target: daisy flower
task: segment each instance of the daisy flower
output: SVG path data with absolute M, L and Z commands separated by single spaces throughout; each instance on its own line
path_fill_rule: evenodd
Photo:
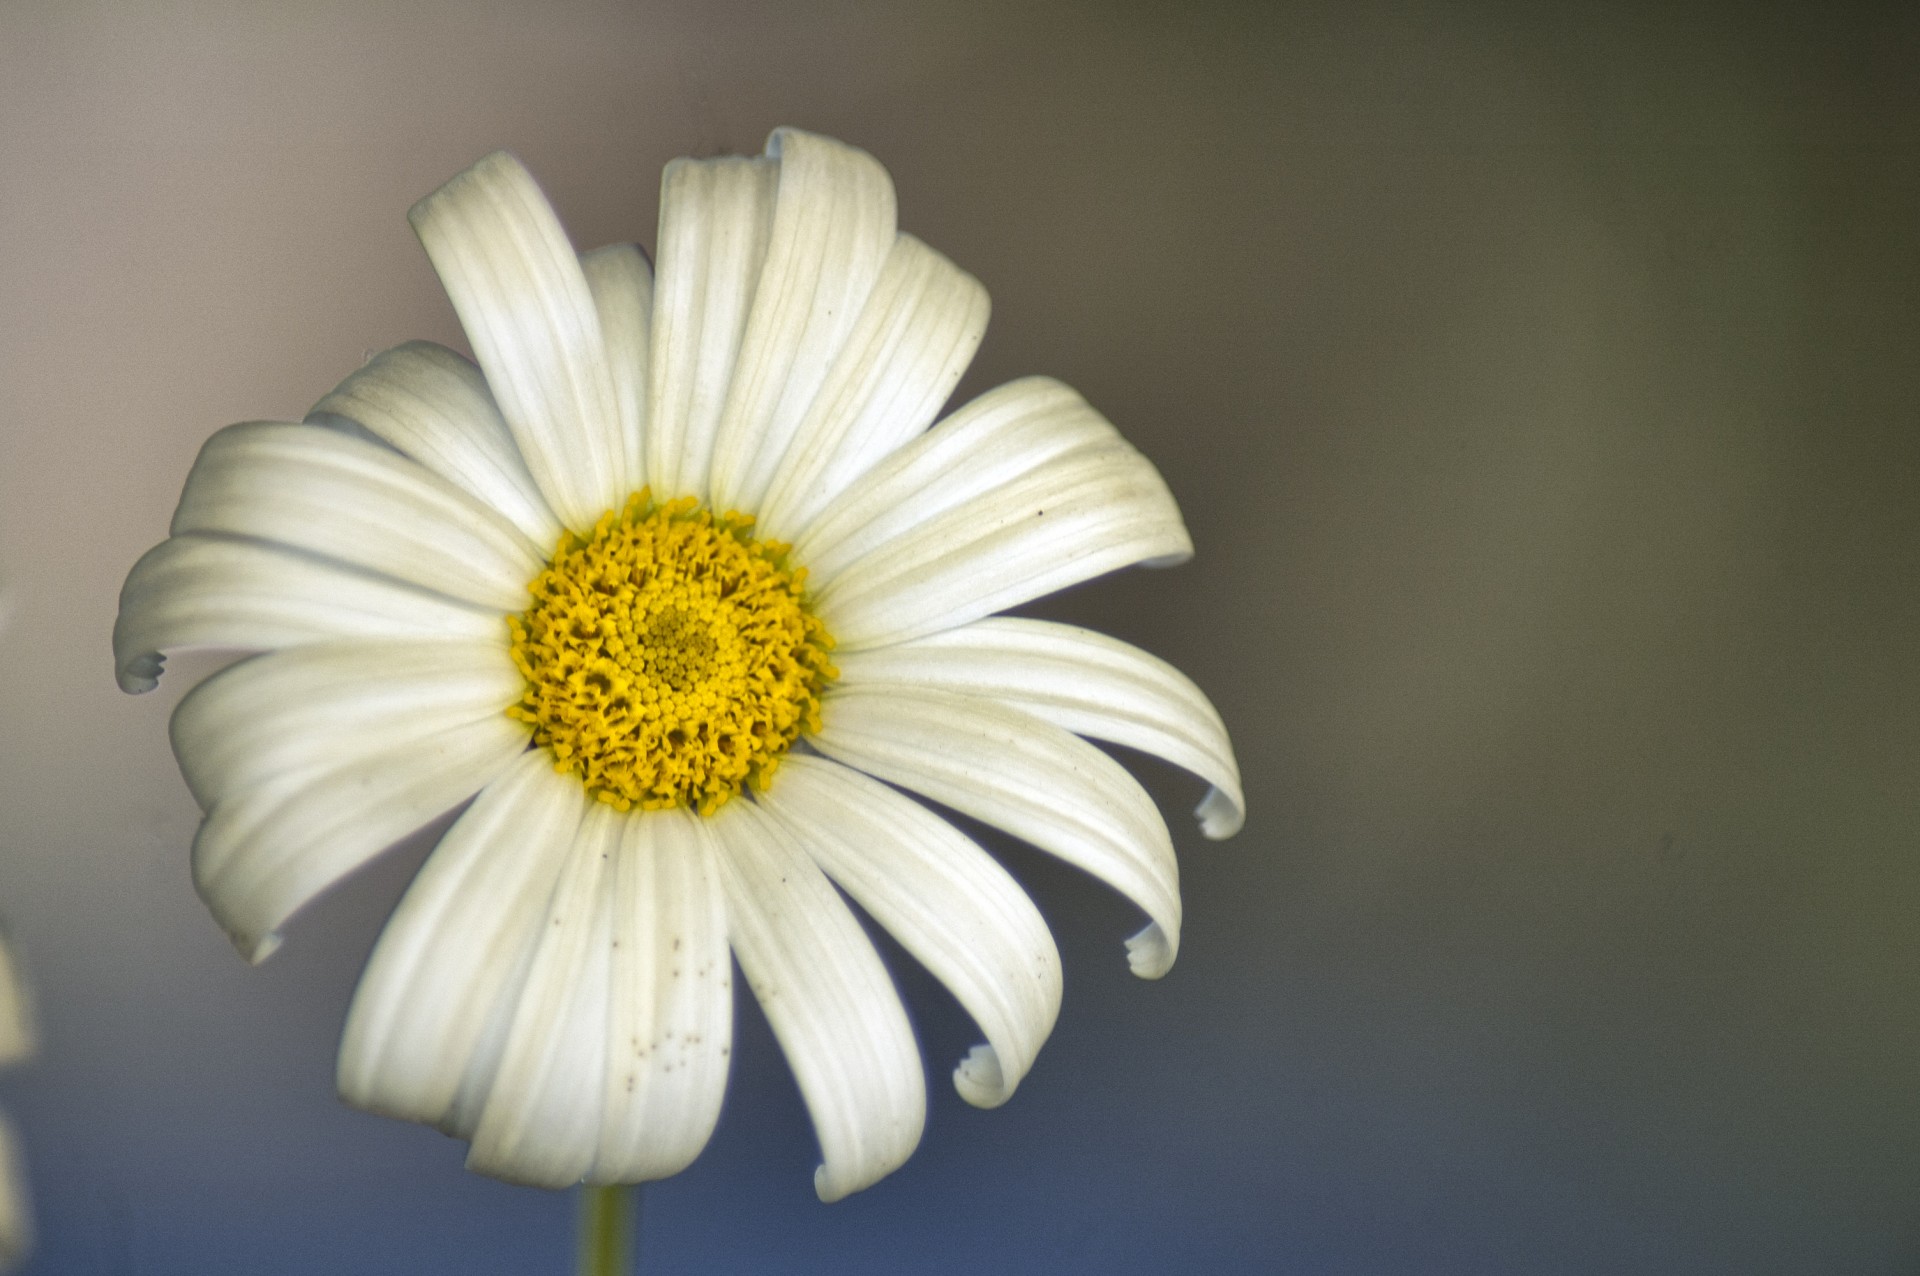
M 25 1176 L 10 1121 L 0 1116 L 0 1271 L 10 1271 L 23 1259 L 32 1246 L 32 1218 Z M 0 1067 L 9 1067 L 31 1056 L 35 1049 L 35 1032 L 25 987 L 4 934 L 0 932 Z
M 469 799 L 386 925 L 360 981 L 342 1038 L 337 1079 L 348 1102 L 470 1139 L 469 1167 L 507 1180 L 553 1186 L 654 1180 L 686 1167 L 712 1133 L 729 1065 L 735 958 L 794 1069 L 823 1154 L 814 1185 L 826 1201 L 873 1184 L 909 1156 L 923 1129 L 926 1081 L 906 1013 L 848 898 L 951 989 L 985 1036 L 953 1073 L 964 1099 L 987 1108 L 1010 1097 L 1055 1022 L 1062 984 L 1047 925 L 1007 871 L 914 793 L 1075 863 L 1137 903 L 1150 923 L 1128 942 L 1133 970 L 1154 979 L 1175 960 L 1181 907 L 1172 841 L 1151 799 L 1089 736 L 1161 756 L 1205 780 L 1202 830 L 1224 838 L 1242 822 L 1238 773 L 1220 718 L 1189 679 L 1143 651 L 1084 629 L 995 613 L 1129 564 L 1174 564 L 1192 551 L 1176 505 L 1156 470 L 1072 389 L 1044 377 L 1011 382 L 933 423 L 982 337 L 989 304 L 979 283 L 897 226 L 892 181 L 864 151 L 783 128 L 759 157 L 674 161 L 664 174 L 656 267 L 632 244 L 577 254 L 535 182 L 512 155 L 492 154 L 415 206 L 410 218 L 471 342 L 475 360 L 424 342 L 387 350 L 319 402 L 303 423 L 239 423 L 210 438 L 189 475 L 168 538 L 135 565 L 123 590 L 114 651 L 123 689 L 153 688 L 167 650 L 210 646 L 258 653 L 197 685 L 177 706 L 170 733 L 186 782 L 206 813 L 191 856 L 199 893 L 247 957 L 264 959 L 287 919 L 317 894 L 432 818 Z

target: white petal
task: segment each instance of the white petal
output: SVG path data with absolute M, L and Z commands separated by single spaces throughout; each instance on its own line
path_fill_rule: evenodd
M 952 392 L 985 334 L 989 310 L 987 292 L 977 281 L 911 235 L 898 235 L 857 323 L 795 435 L 759 509 L 759 535 L 792 541 L 836 494 L 889 453 L 926 429 Z
M 485 1094 L 498 1067 L 507 1029 L 547 919 L 553 892 L 587 806 L 586 792 L 573 776 L 555 773 L 548 751 L 531 749 L 482 792 L 434 850 L 385 927 L 357 986 L 340 1047 L 337 1078 L 342 1097 L 356 1106 L 386 1115 L 433 1124 L 470 1138 L 477 1110 L 462 1115 L 455 1106 L 463 1087 Z
M 185 780 L 204 810 L 263 785 L 303 777 L 311 772 L 504 712 L 526 686 L 502 642 L 427 642 L 396 640 L 357 640 L 304 646 L 254 657 L 216 674 L 185 695 L 173 715 L 169 732 Z
M 307 425 L 260 422 L 228 426 L 206 441 L 190 473 L 172 524 L 172 533 L 223 533 L 269 540 L 480 605 L 516 612 L 530 605 L 528 583 L 545 564 L 534 546 L 509 521 L 416 463 L 386 447 L 333 430 Z
M 380 353 L 314 406 L 308 420 L 345 417 L 506 517 L 543 553 L 557 543 L 561 527 L 533 480 L 479 368 L 462 355 L 432 342 L 413 341 Z
M 34 1231 L 31 1201 L 24 1164 L 11 1121 L 0 1115 L 0 1271 L 11 1271 L 33 1249 Z
M 1137 452 L 1117 439 L 1052 459 L 978 497 L 967 506 L 930 518 L 857 560 L 814 595 L 816 612 L 844 649 L 848 651 L 905 640 L 959 625 L 1131 564 L 1181 561 L 1192 549 L 1176 506 L 1156 470 Z
M 1223 722 L 1203 692 L 1171 664 L 1124 642 L 1086 629 L 1031 619 L 995 617 L 900 644 L 838 656 L 841 688 L 892 684 L 929 687 L 991 697 L 1071 731 L 1154 754 L 1206 780 L 1213 788 L 1201 811 L 1203 833 L 1214 839 L 1229 837 L 1243 824 L 1244 805 L 1238 768 Z
M 1178 514 L 1157 475 L 1137 452 L 1118 447 L 1079 452 L 1002 486 L 967 508 L 933 519 L 859 561 L 813 598 L 818 615 L 847 651 L 896 642 L 968 622 L 1123 567 L 1181 552 L 1187 541 Z
M 0 932 L 0 1067 L 12 1066 L 33 1054 L 38 1042 L 31 998 L 11 946 L 6 940 L 4 932 Z
M 1128 941 L 1130 966 L 1142 978 L 1158 978 L 1170 968 L 1177 950 L 1181 913 L 1177 867 L 1168 831 L 1149 797 L 1118 763 L 1074 735 L 1016 709 L 944 691 L 891 686 L 832 689 L 822 708 L 823 729 L 808 740 L 826 755 L 1002 829 L 1089 872 L 1119 890 L 1147 913 L 1153 923 Z
M 591 1169 L 599 1142 L 604 1098 L 613 925 L 613 858 L 619 846 L 623 817 L 604 804 L 591 803 L 562 869 L 507 1034 L 499 1068 L 486 1095 L 467 1161 L 468 1168 L 510 1181 L 557 1188 L 579 1182 Z
M 705 499 L 715 434 L 727 394 L 770 235 L 777 164 L 761 158 L 670 161 L 663 175 L 648 395 L 647 474 L 659 500 L 688 495 Z
M 282 773 L 215 803 L 194 841 L 194 882 L 208 906 L 249 961 L 263 961 L 278 945 L 277 927 L 313 897 L 420 826 L 471 796 L 495 777 L 526 747 L 526 729 L 497 711 L 485 717 L 338 760 L 321 755 L 299 770 Z
M 627 816 L 612 878 L 613 922 L 604 1106 L 599 1154 L 587 1176 L 591 1182 L 636 1182 L 663 1178 L 686 1168 L 706 1145 L 719 1115 L 732 1047 L 732 961 L 728 947 L 726 909 L 715 854 L 701 818 L 682 809 Z
M 894 190 L 886 171 L 867 153 L 831 139 L 792 129 L 775 130 L 765 152 L 780 165 L 769 244 L 715 442 L 710 483 L 712 504 L 719 509 L 756 510 L 795 432 L 856 323 L 896 237 Z
M 606 360 L 615 395 L 621 443 L 622 491 L 633 492 L 646 485 L 645 422 L 653 285 L 652 269 L 641 250 L 633 244 L 614 244 L 581 255 L 581 265 L 595 304 L 606 348 Z
M 137 562 L 123 587 L 113 639 L 117 677 L 122 690 L 138 693 L 153 689 L 161 672 L 164 652 L 192 648 L 268 650 L 345 637 L 373 636 L 506 642 L 506 621 L 499 611 L 466 604 L 394 581 L 267 544 L 203 535 L 181 535 L 162 542 Z
M 615 396 L 596 308 L 575 252 L 542 192 L 517 158 L 496 151 L 415 205 L 408 215 L 451 300 L 529 470 L 554 512 L 575 532 L 588 532 L 601 514 L 624 499 L 622 447 Z
M 1051 378 L 1029 377 L 1002 385 L 972 400 L 906 446 L 898 448 L 838 496 L 794 542 L 794 559 L 805 564 L 815 589 L 833 581 L 852 563 L 937 516 L 965 506 L 1050 460 L 1112 441 L 1117 432 L 1072 389 Z
M 824 1161 L 815 1173 L 815 1189 L 822 1201 L 832 1201 L 871 1185 L 902 1164 L 917 1144 L 925 1117 L 925 1087 L 918 1051 L 896 990 L 861 926 L 819 868 L 775 822 L 747 801 L 734 801 L 710 818 L 727 897 L 729 930 L 739 963 L 785 1052 L 811 1116 Z
M 795 545 L 794 560 L 807 568 L 817 612 L 845 651 L 895 642 L 948 628 L 1132 563 L 1177 561 L 1192 551 L 1177 508 L 1156 471 L 1074 392 L 1057 382 L 1033 377 L 984 395 L 881 462 L 834 500 Z
M 940 980 L 981 1026 L 990 1044 L 976 1047 L 955 1071 L 955 1086 L 966 1100 L 980 1107 L 996 1107 L 1011 1096 L 1055 1024 L 1062 992 L 1059 956 L 1046 924 L 1024 891 L 1002 867 L 950 823 L 906 796 L 852 769 L 827 760 L 796 754 L 787 757 L 759 804 L 787 826 L 832 879 Z

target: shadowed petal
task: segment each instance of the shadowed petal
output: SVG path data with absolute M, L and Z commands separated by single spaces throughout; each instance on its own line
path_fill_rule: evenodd
M 155 687 L 164 664 L 163 653 L 190 648 L 219 648 L 252 651 L 270 650 L 339 638 L 371 636 L 501 642 L 506 620 L 500 611 L 467 604 L 395 581 L 264 543 L 186 533 L 162 542 L 137 562 L 123 587 L 113 638 L 117 677 L 122 690 L 139 694 Z
M 1177 508 L 1156 470 L 1076 394 L 1055 382 L 1034 378 L 1003 387 L 965 407 L 880 463 L 841 494 L 795 544 L 795 560 L 807 566 L 817 612 L 845 650 L 882 645 L 949 628 L 1130 564 L 1180 561 L 1192 551 Z
M 726 893 L 730 934 L 739 963 L 786 1054 L 812 1118 L 824 1161 L 815 1174 L 816 1193 L 831 1202 L 873 1184 L 904 1162 L 918 1142 L 925 1118 L 925 1087 L 917 1048 L 895 989 L 864 931 L 822 872 L 781 827 L 747 800 L 724 805 L 711 821 Z
M 1128 897 L 1152 918 L 1152 924 L 1128 941 L 1130 968 L 1142 978 L 1159 978 L 1171 967 L 1177 951 L 1181 911 L 1176 860 L 1166 828 L 1150 798 L 1123 768 L 1091 745 L 1028 714 L 981 698 L 934 690 L 891 686 L 834 689 L 822 707 L 823 729 L 808 738 L 823 754 L 1002 829 L 1090 872 Z
M 309 425 L 257 422 L 226 427 L 209 438 L 190 473 L 172 523 L 173 534 L 218 533 L 257 538 L 298 549 L 482 606 L 519 611 L 531 601 L 526 585 L 544 563 L 533 545 L 509 521 L 448 482 L 390 449 L 344 433 Z
M 31 1203 L 24 1166 L 18 1147 L 18 1140 L 11 1121 L 0 1114 L 0 1271 L 10 1271 L 33 1249 L 34 1233 Z
M 886 171 L 865 152 L 825 137 L 790 129 L 774 130 L 765 152 L 779 166 L 768 245 L 714 444 L 709 490 L 716 509 L 756 510 L 796 430 L 855 325 L 896 236 L 894 191 Z
M 621 473 L 619 487 L 624 492 L 636 491 L 647 484 L 645 446 L 648 372 L 653 285 L 652 268 L 637 245 L 616 243 L 581 255 L 581 265 L 596 307 L 605 344 L 608 371 L 612 381 L 619 424 Z
M 688 495 L 706 499 L 715 434 L 727 396 L 770 235 L 777 165 L 768 159 L 673 160 L 663 173 L 648 389 L 647 473 L 659 500 Z
M 792 541 L 835 495 L 885 456 L 926 429 L 946 401 L 985 334 L 989 308 L 987 293 L 977 281 L 910 235 L 898 235 L 856 325 L 799 427 L 757 513 L 760 535 Z
M 4 933 L 0 931 L 0 1067 L 11 1066 L 31 1056 L 37 1047 L 37 1029 L 30 996 L 14 955 Z
M 561 527 L 533 480 L 479 368 L 464 356 L 431 342 L 415 340 L 381 353 L 316 404 L 307 419 L 347 418 L 501 514 L 544 553 L 557 542 Z
M 577 257 L 544 195 L 519 161 L 505 152 L 494 152 L 414 206 L 409 217 L 457 313 L 526 465 L 553 511 L 575 532 L 588 532 L 601 513 L 623 501 L 624 464 L 615 396 L 596 307 Z
M 981 1026 L 990 1043 L 975 1047 L 954 1072 L 955 1085 L 964 1099 L 980 1107 L 995 1107 L 1009 1099 L 1054 1025 L 1062 994 L 1058 953 L 1043 918 L 1011 876 L 958 829 L 917 802 L 859 772 L 823 759 L 794 754 L 783 761 L 777 780 L 759 800 L 761 806 L 787 826 L 828 875 L 940 980 Z
M 209 811 L 192 848 L 195 881 L 204 899 L 249 960 L 263 960 L 277 945 L 277 927 L 315 895 L 405 835 L 479 790 L 526 748 L 527 731 L 503 712 L 513 695 L 512 673 L 495 650 L 490 659 L 466 648 L 435 644 L 400 647 L 350 643 L 272 653 L 228 669 L 195 689 L 176 711 L 175 738 L 183 772 Z
M 203 809 L 262 786 L 484 718 L 501 716 L 525 684 L 499 642 L 427 642 L 377 639 L 315 644 L 254 657 L 210 677 L 182 698 L 171 719 L 169 734 L 185 780 Z
M 455 1102 L 464 1087 L 486 1092 L 498 1067 L 507 1016 L 517 1004 L 553 893 L 588 802 L 576 779 L 555 772 L 545 750 L 530 750 L 484 790 L 434 850 L 385 927 L 356 988 L 340 1048 L 337 1079 L 342 1097 L 358 1107 L 391 1116 L 434 1124 L 463 1137 L 471 1137 L 474 1117 L 462 1121 Z
M 601 1135 L 609 1025 L 607 1013 L 614 927 L 613 857 L 619 845 L 622 818 L 607 805 L 590 804 L 560 872 L 506 1036 L 497 1072 L 487 1090 L 467 1161 L 468 1168 L 510 1181 L 557 1188 L 579 1182 L 592 1167 Z
M 1197 812 L 1204 833 L 1215 840 L 1233 835 L 1244 821 L 1244 805 L 1238 768 L 1223 723 L 1203 692 L 1173 666 L 1129 644 L 1086 629 L 1031 619 L 994 617 L 903 643 L 839 656 L 840 687 L 899 685 L 929 687 L 989 697 L 1076 733 L 1125 745 L 1160 757 L 1201 777 L 1213 786 Z
M 1111 441 L 1115 431 L 1070 388 L 1050 377 L 1027 377 L 1001 386 L 974 399 L 905 446 L 894 451 L 835 498 L 794 542 L 794 558 L 807 565 L 815 589 L 832 582 L 851 564 L 931 519 L 958 509 L 1050 460 Z
M 625 817 L 612 879 L 613 921 L 604 1105 L 598 1154 L 587 1176 L 591 1182 L 636 1182 L 662 1178 L 684 1169 L 704 1148 L 718 1118 L 728 1072 L 732 1038 L 732 963 L 728 945 L 726 908 L 711 840 L 700 817 L 681 809 Z

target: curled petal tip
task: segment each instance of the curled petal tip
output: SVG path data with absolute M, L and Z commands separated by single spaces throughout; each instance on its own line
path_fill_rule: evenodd
M 283 943 L 283 935 L 276 931 L 257 937 L 236 934 L 230 935 L 230 939 L 243 958 L 253 965 L 260 965 L 277 952 Z
M 164 667 L 164 657 L 155 653 L 144 653 L 122 663 L 116 671 L 116 679 L 121 691 L 130 694 L 145 694 L 155 689 Z
M 1221 840 L 1234 836 L 1244 824 L 1244 811 L 1240 804 L 1218 787 L 1211 787 L 1194 812 L 1203 835 L 1212 840 Z
M 1162 978 L 1172 967 L 1177 951 L 1177 942 L 1155 922 L 1149 925 L 1126 941 L 1130 968 L 1137 977 L 1150 980 Z
M 996 1108 L 1006 1102 L 1013 1092 L 996 1053 L 990 1045 L 982 1044 L 973 1047 L 953 1073 L 956 1089 L 962 1098 L 971 1105 L 984 1109 Z
M 816 1168 L 814 1179 L 816 1194 L 823 1203 L 831 1204 L 857 1192 L 868 1189 L 901 1167 L 912 1149 L 908 1148 L 904 1153 L 881 1160 L 874 1160 L 864 1164 L 842 1160 L 837 1170 L 832 1163 L 824 1161 Z

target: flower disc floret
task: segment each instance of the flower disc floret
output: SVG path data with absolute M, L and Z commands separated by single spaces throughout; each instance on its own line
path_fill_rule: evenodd
M 535 744 L 552 751 L 556 769 L 577 775 L 594 797 L 623 811 L 687 806 L 709 814 L 749 783 L 764 789 L 781 757 L 802 731 L 818 731 L 821 691 L 837 673 L 827 658 L 833 641 L 803 600 L 804 571 L 788 565 L 786 544 L 753 539 L 751 515 L 712 513 L 689 496 L 659 506 L 642 490 L 620 511 L 607 511 L 586 540 L 565 533 L 547 569 L 529 585 L 535 603 L 510 621 L 512 655 L 528 687 L 507 713 L 531 727 Z

